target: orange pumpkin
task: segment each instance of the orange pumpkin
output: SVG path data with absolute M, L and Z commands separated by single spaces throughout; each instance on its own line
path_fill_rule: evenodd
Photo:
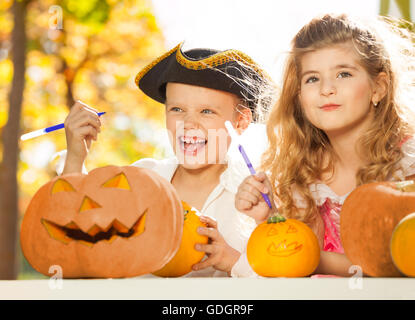
M 340 231 L 342 243 L 346 255 L 353 264 L 360 266 L 365 274 L 376 277 L 397 277 L 402 275 L 394 264 L 390 252 L 390 243 L 393 231 L 395 227 L 404 217 L 410 213 L 415 212 L 415 185 L 413 181 L 403 181 L 401 182 L 382 182 L 365 184 L 356 188 L 347 198 L 344 203 L 340 216 Z
M 174 256 L 180 245 L 183 221 L 182 206 L 175 190 L 170 183 L 153 171 L 130 166 L 122 167 L 109 166 L 92 170 L 88 175 L 78 174 L 70 174 L 57 177 L 40 188 L 31 200 L 22 222 L 20 239 L 23 254 L 34 269 L 48 276 L 50 266 L 58 265 L 62 268 L 63 278 L 104 277 L 114 278 L 138 276 L 160 269 Z
M 404 217 L 395 228 L 392 234 L 390 245 L 391 254 L 394 265 L 399 269 L 401 273 L 411 277 L 415 277 L 415 212 Z
M 202 260 L 205 254 L 204 252 L 198 251 L 194 249 L 195 243 L 207 244 L 209 239 L 208 237 L 200 235 L 197 231 L 197 227 L 206 227 L 207 225 L 199 220 L 199 212 L 194 208 L 189 206 L 186 202 L 182 201 L 184 212 L 184 221 L 182 238 L 180 247 L 175 256 L 161 269 L 153 273 L 155 275 L 161 277 L 177 277 L 182 276 L 192 271 L 192 266 Z
M 249 238 L 247 246 L 247 258 L 250 265 L 257 274 L 266 277 L 304 277 L 309 275 L 317 268 L 320 258 L 320 250 L 317 238 L 311 229 L 301 221 L 293 219 L 286 219 L 279 214 L 258 225 Z

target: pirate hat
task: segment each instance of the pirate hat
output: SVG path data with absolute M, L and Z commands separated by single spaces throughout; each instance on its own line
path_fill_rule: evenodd
M 219 50 L 201 48 L 193 49 L 183 52 L 182 47 L 183 43 L 181 43 L 155 60 L 139 72 L 136 77 L 135 81 L 138 87 L 147 95 L 153 99 L 161 103 L 165 103 L 166 97 L 166 84 L 169 82 L 175 82 L 200 86 L 224 91 L 232 93 L 245 100 L 253 112 L 255 110 L 254 106 L 257 98 L 254 83 L 257 85 L 269 78 L 250 57 L 240 51 L 234 50 L 217 51 Z

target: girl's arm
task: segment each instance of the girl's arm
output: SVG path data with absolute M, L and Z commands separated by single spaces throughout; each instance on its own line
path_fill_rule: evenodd
M 348 259 L 345 254 L 342 254 L 334 252 L 329 252 L 321 250 L 320 253 L 320 262 L 317 268 L 314 272 L 314 274 L 327 274 L 340 276 L 345 277 L 349 277 L 354 273 L 350 273 L 349 270 L 352 264 Z

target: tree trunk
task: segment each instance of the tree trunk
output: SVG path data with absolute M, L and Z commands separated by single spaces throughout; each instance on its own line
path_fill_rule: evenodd
M 67 87 L 66 100 L 66 104 L 69 110 L 70 110 L 73 105 L 75 101 L 73 94 L 73 83 L 75 75 L 75 73 L 73 69 L 69 67 L 65 59 L 61 58 L 63 60 L 62 67 L 63 72 L 65 80 Z
M 64 75 L 65 80 L 67 88 L 66 99 L 66 104 L 69 110 L 70 110 L 75 103 L 74 92 L 74 81 L 77 74 L 80 69 L 89 61 L 90 57 L 89 49 L 91 41 L 92 41 L 91 37 L 88 37 L 87 42 L 87 51 L 84 58 L 77 67 L 70 67 L 64 57 L 58 56 L 62 61 L 62 67 L 61 71 Z M 66 31 L 62 30 L 64 39 L 63 43 L 66 43 Z
M 26 41 L 25 24 L 26 6 L 29 1 L 19 1 L 15 0 L 12 9 L 14 17 L 14 25 L 12 33 L 12 48 L 13 76 L 12 85 L 9 97 L 9 104 L 8 121 L 3 130 L 2 143 L 3 141 L 3 160 L 0 166 L 0 279 L 9 280 L 16 279 L 18 268 L 16 256 L 18 209 L 18 195 L 17 172 L 18 156 L 19 152 L 18 145 L 18 137 L 20 133 L 20 122 L 22 103 L 23 98 L 26 52 Z

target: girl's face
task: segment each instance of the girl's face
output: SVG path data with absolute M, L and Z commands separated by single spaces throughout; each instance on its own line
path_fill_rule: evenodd
M 224 164 L 226 155 L 230 142 L 230 138 L 227 132 L 224 124 L 226 120 L 229 120 L 237 130 L 242 131 L 248 126 L 251 121 L 251 113 L 249 109 L 245 108 L 238 111 L 237 107 L 239 100 L 237 96 L 233 94 L 217 90 L 192 85 L 177 83 L 168 83 L 166 90 L 166 126 L 168 130 L 171 144 L 178 159 L 180 164 L 189 169 L 199 169 L 211 164 Z
M 360 129 L 367 128 L 373 117 L 371 100 L 376 100 L 377 92 L 376 84 L 359 62 L 359 57 L 351 42 L 335 45 L 306 53 L 301 59 L 300 92 L 299 96 L 301 105 L 307 118 L 315 127 L 319 128 L 328 134 L 342 133 Z

